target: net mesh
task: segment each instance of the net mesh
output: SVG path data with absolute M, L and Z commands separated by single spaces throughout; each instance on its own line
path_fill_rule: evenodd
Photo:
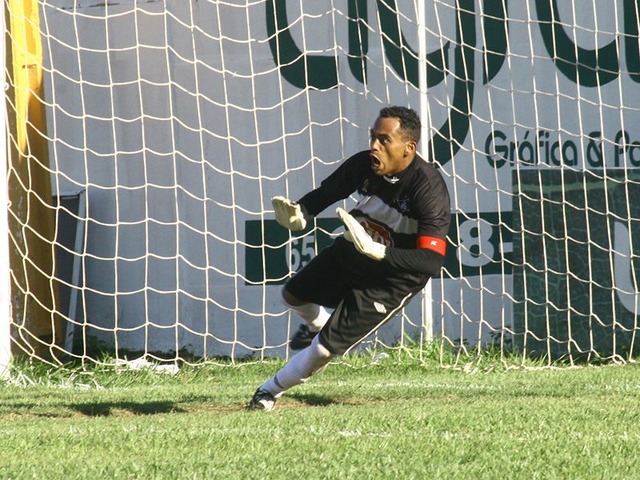
M 639 305 L 640 141 L 635 127 L 640 121 L 640 56 L 637 2 L 528 0 L 524 2 L 456 0 L 398 2 L 394 0 L 309 2 L 296 1 L 128 0 L 42 0 L 29 9 L 7 0 L 9 165 L 12 313 L 11 328 L 14 351 L 50 361 L 100 359 L 96 352 L 110 352 L 115 360 L 135 357 L 191 362 L 288 356 L 287 340 L 299 323 L 280 302 L 282 282 L 311 259 L 341 228 L 330 208 L 303 234 L 287 232 L 275 223 L 270 198 L 280 194 L 296 200 L 316 186 L 347 156 L 368 147 L 368 130 L 383 105 L 402 104 L 419 110 L 423 120 L 422 156 L 439 164 L 451 192 L 453 218 L 445 270 L 410 306 L 363 345 L 407 349 L 426 356 L 435 343 L 454 353 L 466 354 L 489 348 L 504 356 L 515 353 L 548 359 L 629 359 L 636 355 Z

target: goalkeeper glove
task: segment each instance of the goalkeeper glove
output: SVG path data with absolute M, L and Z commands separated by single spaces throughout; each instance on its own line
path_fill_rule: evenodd
M 336 212 L 347 228 L 347 232 L 345 232 L 345 238 L 350 241 L 352 241 L 359 252 L 364 254 L 375 260 L 381 260 L 385 257 L 386 251 L 386 246 L 373 240 L 360 223 L 351 215 L 342 208 L 337 208 Z
M 305 216 L 299 204 L 281 196 L 272 197 L 272 203 L 275 213 L 276 221 L 282 226 L 292 231 L 299 231 L 304 229 L 307 223 Z

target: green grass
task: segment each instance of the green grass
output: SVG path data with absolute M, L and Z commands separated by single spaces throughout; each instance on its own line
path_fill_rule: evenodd
M 444 478 L 503 479 L 640 478 L 640 368 L 636 365 L 569 368 L 517 369 L 495 368 L 447 369 L 408 361 L 399 366 L 391 359 L 379 366 L 366 366 L 364 361 L 333 365 L 304 386 L 297 387 L 279 401 L 276 412 L 245 412 L 244 406 L 256 387 L 282 364 L 275 361 L 237 367 L 186 368 L 174 377 L 144 372 L 115 374 L 112 370 L 41 372 L 23 366 L 11 382 L 0 384 L 0 479 L 134 479 L 227 479 L 280 478 L 331 479 Z

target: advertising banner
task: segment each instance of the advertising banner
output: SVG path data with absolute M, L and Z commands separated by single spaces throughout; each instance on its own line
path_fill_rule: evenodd
M 283 355 L 289 333 L 297 324 L 279 301 L 281 284 L 342 230 L 331 207 L 306 231 L 291 235 L 275 223 L 270 198 L 279 194 L 296 200 L 315 187 L 348 156 L 368 147 L 368 132 L 381 107 L 399 103 L 419 110 L 423 121 L 422 156 L 439 165 L 451 193 L 453 218 L 444 273 L 383 335 L 390 345 L 409 335 L 443 337 L 454 345 L 485 345 L 497 341 L 529 351 L 559 354 L 611 349 L 613 343 L 633 341 L 638 312 L 638 216 L 640 152 L 640 59 L 636 2 L 617 0 L 586 2 L 584 8 L 557 0 L 495 1 L 455 0 L 412 2 L 362 0 L 329 2 L 157 1 L 104 4 L 87 0 L 54 0 L 43 6 L 49 91 L 56 94 L 48 113 L 57 190 L 85 189 L 88 220 L 83 292 L 84 317 L 97 326 L 91 333 L 129 349 L 186 350 L 198 355 L 252 355 L 259 350 Z

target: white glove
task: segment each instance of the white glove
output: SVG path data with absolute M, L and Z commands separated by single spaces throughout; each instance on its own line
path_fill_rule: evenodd
M 306 226 L 307 222 L 300 205 L 282 196 L 277 196 L 272 198 L 272 203 L 275 213 L 276 221 L 282 226 L 292 231 L 298 231 L 303 230 Z
M 348 240 L 353 242 L 358 251 L 376 260 L 381 260 L 385 257 L 386 251 L 386 246 L 373 240 L 360 223 L 352 216 L 342 208 L 337 208 L 336 212 L 347 228 L 347 232 L 345 232 L 345 238 Z

